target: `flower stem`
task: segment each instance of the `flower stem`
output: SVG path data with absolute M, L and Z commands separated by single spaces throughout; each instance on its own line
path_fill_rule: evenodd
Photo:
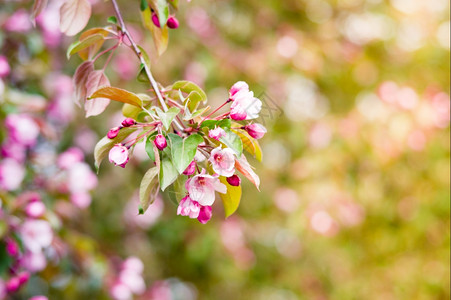
M 144 67 L 144 69 L 154 91 L 164 111 L 169 110 L 161 94 L 157 83 L 153 77 L 149 67 L 145 61 L 140 49 L 139 48 L 128 31 L 126 27 L 116 0 L 112 0 L 113 5 L 120 25 L 122 33 L 127 36 L 135 53 L 138 57 L 141 63 Z M 180 123 L 174 120 L 174 124 L 179 130 L 183 130 L 184 128 Z
M 202 120 L 199 124 L 199 127 L 201 123 L 202 125 L 202 121 L 203 122 L 219 110 L 223 107 L 230 102 L 231 102 L 230 99 L 228 100 L 218 107 L 213 111 L 205 117 Z

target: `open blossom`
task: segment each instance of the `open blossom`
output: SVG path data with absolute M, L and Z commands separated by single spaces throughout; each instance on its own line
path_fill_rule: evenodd
M 25 146 L 31 146 L 35 144 L 39 133 L 39 127 L 33 119 L 29 116 L 25 114 L 11 114 L 6 117 L 5 121 L 5 125 L 9 132 L 10 138 L 15 142 Z
M 205 224 L 211 219 L 212 215 L 212 207 L 210 206 L 202 206 L 200 210 L 199 214 L 197 218 L 200 223 Z
M 220 182 L 218 178 L 210 175 L 205 175 L 205 170 L 203 170 L 201 174 L 195 176 L 186 181 L 186 186 L 191 200 L 196 201 L 203 206 L 210 206 L 214 203 L 215 199 L 215 191 L 225 194 L 227 190 L 226 186 Z
M 7 190 L 7 191 L 16 190 L 20 186 L 25 175 L 25 169 L 21 164 L 10 158 L 7 158 L 0 161 L 0 189 Z
M 209 137 L 214 139 L 218 140 L 222 137 L 226 136 L 226 133 L 221 127 L 217 127 L 217 128 L 209 130 L 209 134 L 208 132 Z
M 209 159 L 212 165 L 214 171 L 219 175 L 228 177 L 233 175 L 235 171 L 235 159 L 233 150 L 229 148 L 221 149 L 221 147 L 217 147 L 211 151 L 211 155 Z
M 256 123 L 248 125 L 245 128 L 249 135 L 254 138 L 257 139 L 259 139 L 263 137 L 267 131 L 265 127 L 263 125 Z
M 252 91 L 241 90 L 235 94 L 231 98 L 233 101 L 231 108 L 230 117 L 235 120 L 248 120 L 258 118 L 258 115 L 262 107 L 262 103 L 259 99 L 254 97 L 254 95 Z
M 26 249 L 34 253 L 41 252 L 42 248 L 49 247 L 53 239 L 53 232 L 50 225 L 47 221 L 30 219 L 25 221 L 22 225 L 20 229 L 20 235 Z
M 193 202 L 190 196 L 186 196 L 181 200 L 177 209 L 177 215 L 188 216 L 191 218 L 197 218 L 199 215 L 201 206 L 200 206 L 198 202 L 194 201 Z
M 109 155 L 109 161 L 117 166 L 124 168 L 127 163 L 129 159 L 129 152 L 127 148 L 121 144 L 117 144 L 110 150 Z

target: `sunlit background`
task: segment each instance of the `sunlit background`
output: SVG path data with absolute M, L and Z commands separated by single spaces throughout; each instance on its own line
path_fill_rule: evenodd
M 134 36 L 152 56 L 152 71 L 157 80 L 166 86 L 179 79 L 191 80 L 206 89 L 212 107 L 221 104 L 226 98 L 229 87 L 238 80 L 246 80 L 264 104 L 258 121 L 267 127 L 269 133 L 260 141 L 264 151 L 262 164 L 250 158 L 262 180 L 260 193 L 243 178 L 243 196 L 237 213 L 224 220 L 220 201 L 216 202 L 212 219 L 206 226 L 185 217 L 176 216 L 176 207 L 165 193 L 143 216 L 137 216 L 139 181 L 150 165 L 144 150 L 137 148 L 132 162 L 124 170 L 103 162 L 90 206 L 82 210 L 72 207 L 67 195 L 60 196 L 50 182 L 45 187 L 52 196 L 45 196 L 46 204 L 61 220 L 56 227 L 73 255 L 56 262 L 50 262 L 45 270 L 32 277 L 17 299 L 38 293 L 46 294 L 51 299 L 109 299 L 108 281 L 112 276 L 109 265 L 130 256 L 138 256 L 144 263 L 145 294 L 134 299 L 269 299 L 274 300 L 317 299 L 450 299 L 450 198 L 449 194 L 450 174 L 450 37 L 449 0 L 334 0 L 272 0 L 220 1 L 194 0 L 180 2 L 180 28 L 171 31 L 168 50 L 160 58 L 156 57 L 150 34 L 140 25 L 138 1 L 119 1 L 120 6 Z M 81 60 L 75 56 L 68 62 L 64 52 L 73 39 L 60 36 L 58 29 L 58 1 L 51 1 L 35 28 L 29 22 L 29 1 L 3 1 L 0 10 L 0 55 L 11 65 L 11 74 L 0 80 L 0 98 L 2 119 L 13 110 L 29 112 L 51 119 L 47 134 L 48 142 L 39 143 L 28 162 L 33 171 L 22 185 L 22 190 L 33 190 L 32 177 L 47 172 L 58 153 L 74 145 L 82 149 L 92 169 L 94 144 L 122 119 L 119 104 L 113 103 L 102 116 L 85 119 L 81 110 L 73 104 L 70 77 Z M 116 53 L 106 72 L 113 85 L 143 93 L 149 87 L 135 80 L 139 65 L 132 52 L 124 48 Z M 109 2 L 93 0 L 94 14 L 89 26 L 103 26 L 113 11 Z M 1 195 L 11 201 L 20 190 Z

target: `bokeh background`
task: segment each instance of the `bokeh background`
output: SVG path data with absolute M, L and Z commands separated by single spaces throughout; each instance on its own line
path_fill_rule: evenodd
M 139 1 L 118 1 L 134 36 L 152 56 L 152 70 L 157 80 L 166 86 L 179 79 L 191 80 L 205 88 L 212 106 L 223 103 L 231 84 L 244 79 L 264 103 L 259 122 L 268 127 L 268 133 L 261 141 L 264 154 L 262 163 L 251 160 L 262 180 L 260 192 L 244 180 L 241 204 L 236 214 L 225 220 L 218 200 L 211 221 L 206 225 L 176 214 L 176 207 L 165 193 L 144 216 L 137 216 L 137 190 L 141 178 L 149 166 L 145 152 L 137 149 L 132 162 L 123 169 L 103 163 L 90 206 L 84 209 L 72 207 L 67 195 L 62 195 L 47 187 L 37 190 L 60 221 L 56 230 L 71 254 L 56 262 L 49 262 L 46 269 L 35 275 L 17 297 L 23 299 L 38 292 L 48 295 L 50 299 L 109 299 L 107 279 L 114 275 L 110 264 L 130 256 L 138 256 L 145 263 L 146 294 L 135 299 L 449 299 L 450 295 L 450 131 L 450 41 L 449 0 L 284 0 L 209 1 L 195 0 L 189 2 L 181 1 L 177 15 L 181 27 L 171 31 L 168 50 L 159 59 L 155 56 L 150 34 L 141 27 L 139 16 Z M 23 191 L 35 188 L 34 176 L 46 171 L 44 156 L 51 162 L 57 154 L 74 145 L 84 150 L 87 163 L 93 168 L 92 150 L 97 140 L 121 121 L 120 104 L 113 103 L 102 116 L 86 119 L 72 101 L 70 77 L 81 60 L 77 57 L 66 60 L 65 52 L 72 39 L 58 34 L 58 1 L 52 1 L 35 29 L 28 22 L 29 1 L 2 1 L 0 12 L 0 50 L 11 67 L 11 73 L 0 82 L 2 120 L 10 111 L 25 111 L 49 120 L 51 133 L 26 163 L 33 170 L 18 190 L 1 193 L 4 201 L 11 201 Z M 129 49 L 121 49 L 114 56 L 107 73 L 113 85 L 140 92 L 148 88 L 135 80 L 139 65 Z M 94 10 L 89 26 L 104 25 L 108 16 L 114 13 L 109 2 L 92 1 Z M 21 29 L 8 27 L 8 20 L 20 13 L 25 16 Z M 55 93 L 56 77 L 67 92 Z M 2 127 L 4 140 L 7 127 Z

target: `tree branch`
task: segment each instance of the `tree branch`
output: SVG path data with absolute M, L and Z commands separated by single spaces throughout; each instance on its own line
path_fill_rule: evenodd
M 145 61 L 143 56 L 139 48 L 128 31 L 126 27 L 116 0 L 112 0 L 113 5 L 120 25 L 122 33 L 127 36 L 135 53 L 138 57 L 141 63 L 144 67 L 145 72 L 158 99 L 164 111 L 169 110 L 161 94 L 157 83 L 153 77 L 149 67 Z M 183 131 L 184 127 L 175 120 L 174 119 L 174 123 L 179 130 Z

